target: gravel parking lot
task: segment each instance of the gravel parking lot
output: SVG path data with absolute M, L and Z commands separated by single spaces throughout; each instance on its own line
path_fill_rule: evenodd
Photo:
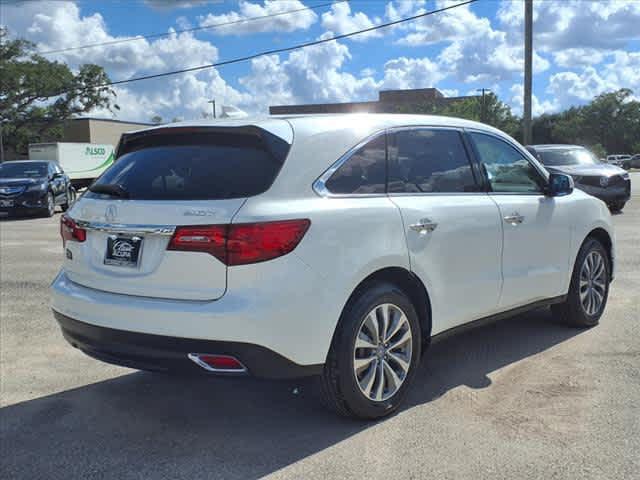
M 393 417 L 377 423 L 363 423 L 337 418 L 318 404 L 314 381 L 269 382 L 252 379 L 180 379 L 105 365 L 85 356 L 65 343 L 49 310 L 48 286 L 59 268 L 62 254 L 58 231 L 59 213 L 52 219 L 9 220 L 0 222 L 0 441 L 0 477 L 5 478 L 231 479 L 274 478 L 334 479 L 345 478 L 544 478 L 616 479 L 639 478 L 640 453 L 640 173 L 632 173 L 633 197 L 622 214 L 615 216 L 618 251 L 617 274 L 600 327 L 578 331 L 555 323 L 548 310 L 539 310 L 448 339 L 434 346 L 426 355 L 406 407 Z

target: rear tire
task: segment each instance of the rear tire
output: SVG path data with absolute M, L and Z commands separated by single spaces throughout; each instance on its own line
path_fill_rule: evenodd
M 364 290 L 347 304 L 340 318 L 324 368 L 321 384 L 324 403 L 340 415 L 365 419 L 376 419 L 389 415 L 398 409 L 412 381 L 420 361 L 422 340 L 419 318 L 409 297 L 395 285 L 387 283 L 376 283 Z
M 567 298 L 563 303 L 552 306 L 552 312 L 565 323 L 571 326 L 583 328 L 597 325 L 606 305 L 608 296 L 610 279 L 610 266 L 608 253 L 602 244 L 596 238 L 587 238 L 579 251 L 574 267 L 570 287 Z

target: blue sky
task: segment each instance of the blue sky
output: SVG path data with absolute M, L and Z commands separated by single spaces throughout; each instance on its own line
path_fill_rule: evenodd
M 481 0 L 476 3 L 372 34 L 289 53 L 261 58 L 242 64 L 117 87 L 120 120 L 148 120 L 156 114 L 166 118 L 198 118 L 211 109 L 206 100 L 215 97 L 219 104 L 234 105 L 250 113 L 265 113 L 272 104 L 375 100 L 379 89 L 436 87 L 448 95 L 464 95 L 482 87 L 493 89 L 518 114 L 522 104 L 522 31 L 523 3 L 518 0 Z M 640 93 L 640 1 L 545 1 L 535 0 L 534 5 L 534 115 L 554 111 L 585 102 L 601 92 L 626 87 Z M 76 68 L 86 61 L 103 65 L 113 80 L 200 65 L 352 31 L 456 3 L 456 1 L 353 0 L 314 10 L 192 33 L 173 33 L 168 37 L 47 55 Z M 134 37 L 140 34 L 165 32 L 293 10 L 327 2 L 322 0 L 188 0 L 180 3 L 167 0 L 58 1 L 45 0 L 25 2 L 2 2 L 0 20 L 13 35 L 33 40 L 41 51 Z M 95 115 L 112 116 L 111 112 L 97 111 Z

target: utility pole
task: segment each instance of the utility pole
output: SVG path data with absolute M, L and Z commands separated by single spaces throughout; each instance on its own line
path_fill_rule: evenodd
M 524 59 L 525 63 L 524 68 L 524 93 L 523 124 L 524 128 L 523 137 L 523 144 L 528 145 L 532 143 L 532 113 L 531 109 L 532 95 L 532 6 L 532 0 L 525 0 L 525 13 L 524 17 L 525 21 L 525 54 Z
M 485 96 L 485 92 L 487 93 L 491 93 L 491 90 L 487 88 L 479 88 L 475 90 L 482 93 L 480 122 L 485 123 L 486 121 L 486 109 Z
M 216 114 L 216 110 L 215 106 L 216 102 L 214 98 L 207 103 L 211 103 L 212 105 L 213 119 L 217 118 Z

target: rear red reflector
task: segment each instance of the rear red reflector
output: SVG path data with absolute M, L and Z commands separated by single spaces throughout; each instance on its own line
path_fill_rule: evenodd
M 195 363 L 207 370 L 214 371 L 233 371 L 242 372 L 246 371 L 246 368 L 239 360 L 232 356 L 211 354 L 195 354 L 191 353 L 187 356 Z
M 75 222 L 72 218 L 65 214 L 61 216 L 60 221 L 60 232 L 63 242 L 63 246 L 69 241 L 84 242 L 86 239 L 86 230 L 78 227 Z
M 282 256 L 294 250 L 305 234 L 311 222 L 307 219 L 297 219 L 280 221 L 223 225 L 199 226 L 186 226 L 177 228 L 168 246 L 168 250 L 195 251 L 210 253 L 228 266 L 241 265 L 261 262 Z

